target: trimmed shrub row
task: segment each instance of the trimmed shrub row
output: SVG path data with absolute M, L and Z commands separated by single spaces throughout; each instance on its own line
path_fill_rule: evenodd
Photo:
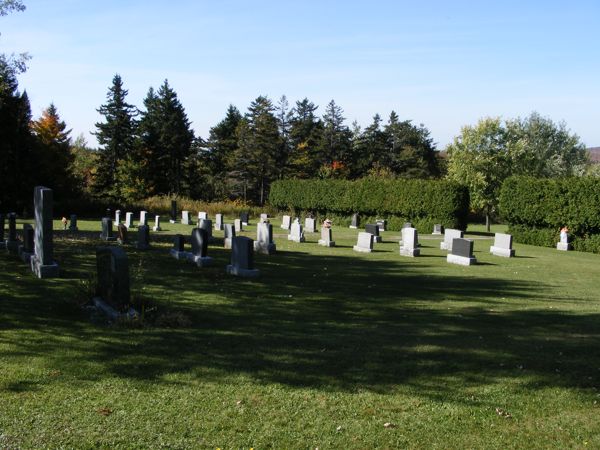
M 439 223 L 449 227 L 466 229 L 469 203 L 468 189 L 453 182 L 440 180 L 387 180 L 366 178 L 354 181 L 342 180 L 281 180 L 274 182 L 271 186 L 269 201 L 273 207 L 300 215 L 309 212 L 323 217 L 328 215 L 336 218 L 339 225 L 349 224 L 351 215 L 357 211 L 361 216 L 361 223 L 378 218 L 388 218 L 388 227 L 393 230 L 399 230 L 404 222 L 410 221 L 422 232 L 431 232 L 434 223 Z
M 573 247 L 577 250 L 600 253 L 600 180 L 592 177 L 547 179 L 518 176 L 509 178 L 504 182 L 500 193 L 499 206 L 501 215 L 509 224 L 509 229 L 516 242 L 553 247 L 558 241 L 559 231 L 562 226 L 568 226 L 571 235 Z

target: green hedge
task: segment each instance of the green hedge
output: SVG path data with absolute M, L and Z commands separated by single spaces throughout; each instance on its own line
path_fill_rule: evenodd
M 509 229 L 517 242 L 535 245 L 555 246 L 558 241 L 559 231 L 563 225 L 569 228 L 574 249 L 584 251 L 600 252 L 600 179 L 588 177 L 575 178 L 541 179 L 520 176 L 509 178 L 504 182 L 500 193 L 499 206 L 501 215 L 509 224 Z
M 287 210 L 300 215 L 307 212 L 311 212 L 320 216 L 330 215 L 337 219 L 337 223 L 344 225 L 350 221 L 350 217 L 355 211 L 361 214 L 361 223 L 377 218 L 387 218 L 389 229 L 400 229 L 404 221 L 411 221 L 421 232 L 431 232 L 434 223 L 440 223 L 447 227 L 466 229 L 469 201 L 468 189 L 453 182 L 438 180 L 387 180 L 366 178 L 357 181 L 339 180 L 282 180 L 274 182 L 271 186 L 269 200 L 271 205 L 281 210 Z

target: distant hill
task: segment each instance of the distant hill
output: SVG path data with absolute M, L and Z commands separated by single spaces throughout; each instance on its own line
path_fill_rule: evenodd
M 590 159 L 592 163 L 600 163 L 600 147 L 592 147 L 587 149 L 590 155 Z

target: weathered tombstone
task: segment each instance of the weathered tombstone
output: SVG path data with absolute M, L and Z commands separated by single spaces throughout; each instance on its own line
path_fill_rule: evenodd
M 110 217 L 105 217 L 103 218 L 102 219 L 102 233 L 100 237 L 103 240 L 108 241 L 112 241 L 116 239 L 113 235 L 112 220 Z
M 463 233 L 461 230 L 453 229 L 445 229 L 444 240 L 440 244 L 440 249 L 445 250 L 452 251 L 453 240 L 456 238 L 463 238 Z
M 444 234 L 444 227 L 440 224 L 434 224 L 433 233 L 431 234 L 436 235 L 440 235 Z
M 223 215 L 221 214 L 216 214 L 215 217 L 215 230 L 223 230 Z
M 447 262 L 450 263 L 468 266 L 471 265 L 476 264 L 477 260 L 473 255 L 473 247 L 474 241 L 472 240 L 460 238 L 454 238 L 452 244 L 451 252 L 447 256 Z
M 127 212 L 126 215 L 125 225 L 127 228 L 131 228 L 133 225 L 133 213 L 131 212 Z
M 140 211 L 140 215 L 139 224 L 138 226 L 147 225 L 147 211 Z
M 269 215 L 265 213 L 261 213 L 260 216 L 260 221 L 263 222 L 267 222 L 269 218 Z
M 182 219 L 181 223 L 185 225 L 189 225 L 191 224 L 190 219 L 189 211 L 182 211 Z
M 5 215 L 2 213 L 0 213 L 0 247 L 4 247 L 6 246 L 5 239 L 5 229 L 4 231 L 5 223 Z
M 289 230 L 291 226 L 291 217 L 288 215 L 283 215 L 281 227 L 282 229 Z
M 189 260 L 195 263 L 199 267 L 204 267 L 210 265 L 212 262 L 212 258 L 207 256 L 208 244 L 209 237 L 206 229 L 200 228 L 193 228 L 191 235 L 191 252 L 187 255 Z
M 69 230 L 72 231 L 78 231 L 77 220 L 77 215 L 73 214 L 70 215 L 70 219 Z
M 106 208 L 105 215 L 105 217 L 111 217 L 111 210 L 110 208 Z
M 178 217 L 177 210 L 177 204 L 176 200 L 172 200 L 171 203 L 170 219 L 170 223 L 176 223 L 177 217 Z
M 198 215 L 198 221 L 202 219 L 208 219 L 208 215 L 207 212 L 199 212 Z
M 355 213 L 352 215 L 351 224 L 349 227 L 349 228 L 356 229 L 359 227 L 360 221 L 359 214 L 357 213 Z
M 99 298 L 94 298 L 94 303 L 114 318 L 122 313 L 127 313 L 130 309 L 130 296 L 129 273 L 128 259 L 126 254 L 122 248 L 118 247 L 98 247 L 96 251 L 97 265 L 97 293 Z
M 153 231 L 155 232 L 160 231 L 162 230 L 160 224 L 160 215 L 155 215 L 155 223 L 153 227 Z
M 227 266 L 226 270 L 228 274 L 237 276 L 253 278 L 259 276 L 259 270 L 254 268 L 254 255 L 253 240 L 247 237 L 239 236 L 234 238 L 232 243 L 231 264 Z
M 140 250 L 145 250 L 150 248 L 150 229 L 148 225 L 140 225 L 138 228 L 138 237 L 136 245 L 136 248 Z
M 308 217 L 306 218 L 305 219 L 305 232 L 308 232 L 313 233 L 317 232 L 316 225 L 316 220 L 317 219 Z
M 356 244 L 353 248 L 354 251 L 363 252 L 372 252 L 373 248 L 373 234 L 366 232 L 360 232 L 358 235 L 357 246 Z
M 241 219 L 235 219 L 234 221 L 235 231 L 238 232 L 243 231 L 243 225 L 241 221 Z
M 382 231 L 386 231 L 387 227 L 387 220 L 383 219 L 380 219 L 376 221 L 376 225 L 378 226 L 380 232 Z
M 410 222 L 405 222 L 402 227 L 403 228 L 413 228 L 412 223 Z
M 20 257 L 25 263 L 30 264 L 31 257 L 34 253 L 34 231 L 33 227 L 29 224 L 23 224 L 23 243 L 19 247 L 18 253 Z
M 288 235 L 288 240 L 290 240 L 299 243 L 305 242 L 305 239 L 302 226 L 299 222 L 300 221 L 294 221 L 291 226 L 290 232 Z
M 12 253 L 17 254 L 19 245 L 20 245 L 17 235 L 16 226 L 16 213 L 13 212 L 8 214 L 8 237 L 6 241 L 6 248 Z
M 515 251 L 512 247 L 512 235 L 508 234 L 500 233 L 495 233 L 494 245 L 490 247 L 490 252 L 497 256 L 508 257 L 512 257 L 515 255 Z
M 236 238 L 236 232 L 234 224 L 224 224 L 224 248 L 228 249 L 232 248 L 232 241 L 235 236 Z
M 257 239 L 254 243 L 254 250 L 260 253 L 268 255 L 274 254 L 276 251 L 276 246 L 273 240 L 273 229 L 272 224 L 263 222 L 259 222 L 257 225 Z
M 183 259 L 187 259 L 188 255 L 185 251 L 184 238 L 182 234 L 178 234 L 174 236 L 173 243 L 173 248 L 170 249 L 170 255 L 179 260 Z
M 334 247 L 335 243 L 332 239 L 332 229 L 329 227 L 322 227 L 321 230 L 321 238 L 322 239 L 318 240 L 318 245 L 329 247 Z
M 212 239 L 212 220 L 208 219 L 200 219 L 198 223 L 197 229 L 198 228 L 203 229 L 206 231 L 207 235 L 207 239 Z
M 379 227 L 375 224 L 369 224 L 365 225 L 365 232 L 369 233 L 373 235 L 374 242 L 378 243 L 382 242 L 382 238 L 379 233 Z
M 128 244 L 128 228 L 122 223 L 118 223 L 117 228 L 118 236 L 117 241 L 122 245 Z
M 115 219 L 114 223 L 118 225 L 121 221 L 121 209 L 120 211 L 119 209 L 115 211 Z
M 402 243 L 400 247 L 400 255 L 403 256 L 414 257 L 420 255 L 420 250 L 418 247 L 418 233 L 415 228 L 409 227 L 411 228 L 402 228 Z
M 249 221 L 249 213 L 247 212 L 241 212 L 240 214 L 240 218 L 242 225 L 248 226 L 250 222 Z
M 565 229 L 561 229 L 560 234 L 560 240 L 557 244 L 556 248 L 559 250 L 564 251 L 568 251 L 572 249 L 572 247 L 569 241 L 569 236 L 568 232 L 565 227 Z
M 31 269 L 38 278 L 43 278 L 58 277 L 59 273 L 59 266 L 53 259 L 53 190 L 42 186 L 37 186 L 34 190 L 35 231 L 35 247 L 34 254 L 31 258 Z

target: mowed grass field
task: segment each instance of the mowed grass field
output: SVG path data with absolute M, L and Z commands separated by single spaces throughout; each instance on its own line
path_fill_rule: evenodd
M 334 226 L 335 249 L 317 246 L 318 234 L 307 234 L 307 243 L 290 243 L 274 220 L 277 255 L 254 255 L 261 277 L 251 281 L 225 275 L 231 251 L 222 249 L 222 232 L 215 232 L 216 241 L 209 248 L 215 266 L 203 269 L 169 257 L 171 235 L 179 232 L 189 236 L 192 226 L 164 223 L 162 232 L 152 233 L 153 249 L 144 252 L 127 245 L 133 292 L 146 300 L 147 320 L 143 326 L 108 325 L 80 306 L 88 297 L 89 277 L 95 270 L 95 247 L 99 245 L 100 221 L 79 220 L 80 233 L 63 232 L 56 221 L 55 253 L 63 274 L 60 279 L 37 280 L 19 258 L 0 251 L 0 448 L 317 448 L 322 449 L 411 448 L 600 448 L 600 255 L 515 245 L 517 258 L 505 259 L 488 254 L 492 239 L 479 227 L 470 228 L 479 265 L 468 267 L 447 264 L 444 251 L 439 250 L 440 237 L 421 235 L 421 258 L 399 257 L 398 232 L 387 231 L 371 255 L 353 252 L 357 231 Z M 256 238 L 255 225 L 240 234 Z

